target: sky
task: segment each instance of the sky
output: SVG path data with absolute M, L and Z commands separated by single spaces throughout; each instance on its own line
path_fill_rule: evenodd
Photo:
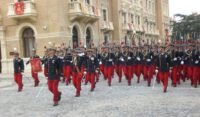
M 192 12 L 196 12 L 200 13 L 200 0 L 169 0 L 170 14 L 171 17 L 175 14 L 179 13 L 188 15 L 189 14 L 194 13 Z

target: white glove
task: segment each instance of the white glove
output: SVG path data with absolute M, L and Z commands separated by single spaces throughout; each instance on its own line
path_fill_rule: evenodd
M 98 70 L 97 70 L 94 72 L 98 73 Z
M 138 56 L 137 59 L 139 62 L 141 60 Z
M 195 61 L 195 64 L 198 64 L 199 62 L 200 61 Z
M 86 72 L 84 72 L 84 75 L 86 75 Z
M 174 61 L 177 61 L 177 58 L 174 58 Z
M 181 61 L 181 65 L 185 64 L 184 63 L 184 61 Z
M 102 63 L 100 60 L 99 64 L 103 64 Z
M 158 70 L 156 68 L 155 72 L 158 73 Z
M 150 62 L 151 60 L 152 59 L 147 59 L 147 62 Z
M 112 62 L 112 59 L 109 59 L 110 62 Z
M 130 58 L 132 57 L 128 57 L 128 60 L 132 59 Z
M 91 57 L 92 62 L 94 59 L 94 57 Z

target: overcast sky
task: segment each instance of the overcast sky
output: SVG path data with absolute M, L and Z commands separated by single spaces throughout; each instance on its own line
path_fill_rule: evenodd
M 200 0 L 169 0 L 170 10 L 170 16 L 172 16 L 177 13 L 186 14 L 191 14 L 192 12 L 196 12 L 200 13 Z

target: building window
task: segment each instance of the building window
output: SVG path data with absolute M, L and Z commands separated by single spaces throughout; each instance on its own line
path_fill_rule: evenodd
M 35 43 L 34 30 L 33 32 L 32 28 L 25 28 L 25 29 L 22 34 L 23 43 L 24 49 L 24 57 L 28 57 L 32 56 L 31 53 L 32 53 L 32 49 L 35 48 Z
M 106 21 L 107 21 L 107 13 L 106 9 L 103 9 L 103 20 Z
M 135 15 L 131 14 L 131 23 L 134 24 L 134 16 Z
M 85 3 L 89 5 L 90 5 L 90 0 L 85 0 Z
M 123 22 L 126 23 L 127 23 L 127 14 L 126 13 L 122 13 L 123 18 Z

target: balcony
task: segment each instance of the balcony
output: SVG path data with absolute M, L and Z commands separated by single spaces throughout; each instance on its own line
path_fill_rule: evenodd
M 87 4 L 87 5 L 83 3 L 78 1 L 73 1 L 75 2 L 70 2 L 69 5 L 69 12 L 70 20 L 73 21 L 78 21 L 86 23 L 91 22 L 89 23 L 93 23 L 99 20 L 100 16 L 100 12 L 98 8 L 97 10 L 97 7 L 90 5 Z
M 114 29 L 113 22 L 103 21 L 101 23 L 101 30 L 108 31 L 113 31 Z
M 36 19 L 37 13 L 35 5 L 36 4 L 32 1 L 23 1 L 22 3 L 21 1 L 21 5 L 19 2 L 15 3 L 14 2 L 9 4 L 8 9 L 8 18 L 12 18 L 17 20 L 22 19 L 30 19 L 35 21 Z M 17 5 L 19 4 L 22 6 L 19 6 L 19 9 L 21 9 L 21 12 L 18 12 L 17 9 Z
M 134 25 L 131 23 L 123 23 L 122 26 L 122 30 L 127 31 L 133 31 L 134 29 Z

